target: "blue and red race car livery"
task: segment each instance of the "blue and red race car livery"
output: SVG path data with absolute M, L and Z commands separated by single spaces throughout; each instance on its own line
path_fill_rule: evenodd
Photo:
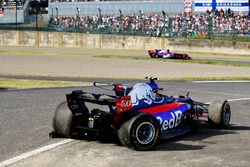
M 141 112 L 151 114 L 157 118 L 155 119 L 159 120 L 159 122 L 162 128 L 160 129 L 164 130 L 171 129 L 178 126 L 180 123 L 182 118 L 185 114 L 190 108 L 190 104 L 180 102 L 176 102 L 172 97 L 167 97 L 159 96 L 153 92 L 158 90 L 158 89 L 157 85 L 153 82 L 149 83 L 140 83 L 136 84 L 128 95 L 129 96 L 131 97 L 132 105 L 132 110 L 135 112 Z
M 105 134 L 109 138 L 113 135 L 117 136 L 121 144 L 130 148 L 137 150 L 149 150 L 155 147 L 158 141 L 187 133 L 196 126 L 192 122 L 197 121 L 201 118 L 205 119 L 211 125 L 219 127 L 228 127 L 229 125 L 231 114 L 229 103 L 222 99 L 213 100 L 209 105 L 192 100 L 189 95 L 176 97 L 172 96 L 163 95 L 159 93 L 160 89 L 155 81 L 156 78 L 149 78 L 149 82 L 133 84 L 121 84 L 99 83 L 95 82 L 94 86 L 106 89 L 111 86 L 115 95 L 89 93 L 80 90 L 76 90 L 66 96 L 67 101 L 60 103 L 57 108 L 53 120 L 53 127 L 54 131 L 50 135 L 58 134 L 64 137 L 71 137 L 77 134 L 83 134 L 91 137 L 94 134 L 102 138 Z M 104 107 L 96 108 L 85 104 L 90 103 L 97 106 L 101 105 L 108 106 L 108 110 L 101 109 Z
M 148 53 L 151 58 L 164 58 L 168 59 L 166 58 L 173 59 L 179 59 L 190 60 L 192 59 L 189 55 L 185 54 L 171 52 L 168 48 L 167 50 L 161 49 L 151 49 L 153 50 L 148 50 Z

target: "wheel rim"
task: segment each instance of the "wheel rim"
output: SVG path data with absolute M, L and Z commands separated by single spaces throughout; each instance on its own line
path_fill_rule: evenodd
M 151 124 L 153 123 L 148 122 L 144 122 L 138 126 L 136 130 L 136 135 L 137 141 L 141 144 L 148 144 L 154 139 L 155 135 L 155 129 L 153 125 Z
M 223 117 L 223 121 L 224 125 L 228 125 L 230 121 L 231 114 L 231 110 L 229 105 L 225 105 L 224 107 L 224 111 L 222 117 Z

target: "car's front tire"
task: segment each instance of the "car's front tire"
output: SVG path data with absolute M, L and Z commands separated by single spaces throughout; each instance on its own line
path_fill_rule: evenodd
M 212 127 L 227 128 L 229 127 L 229 125 L 231 117 L 231 111 L 229 103 L 225 100 L 221 99 L 215 99 L 217 100 L 213 100 L 209 105 L 208 110 L 208 121 L 209 123 Z
M 134 117 L 133 117 L 123 124 L 122 125 L 118 131 L 118 136 L 121 143 L 126 146 L 133 149 L 141 151 L 144 151 L 153 149 L 156 145 L 160 137 L 160 126 L 158 120 L 153 116 L 149 114 L 143 113 L 139 113 L 139 114 Z

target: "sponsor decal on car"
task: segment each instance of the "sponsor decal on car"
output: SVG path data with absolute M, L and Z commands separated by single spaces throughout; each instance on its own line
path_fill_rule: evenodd
M 116 102 L 117 112 L 120 113 L 120 112 L 132 110 L 132 108 L 131 97 L 129 96 L 122 96 L 121 99 L 116 100 Z
M 151 105 L 153 103 L 161 103 L 165 100 L 164 99 L 163 97 L 159 99 L 160 98 L 156 98 L 156 96 L 153 92 L 152 88 L 146 83 L 139 83 L 134 86 L 132 91 L 129 94 L 130 97 L 131 95 L 132 105 L 135 106 L 139 105 L 140 102 L 145 103 L 149 105 Z
M 160 122 L 161 128 L 164 131 L 170 129 L 171 129 L 178 126 L 180 124 L 182 116 L 182 112 L 181 110 L 177 110 L 177 111 L 166 113 L 166 118 L 168 119 L 164 119 L 164 117 L 158 116 L 156 117 L 159 122 Z

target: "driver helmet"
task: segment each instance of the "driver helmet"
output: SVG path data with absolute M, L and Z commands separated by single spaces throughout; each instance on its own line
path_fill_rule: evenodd
M 158 85 L 156 83 L 152 82 L 147 84 L 151 87 L 152 91 L 156 93 L 158 90 Z

